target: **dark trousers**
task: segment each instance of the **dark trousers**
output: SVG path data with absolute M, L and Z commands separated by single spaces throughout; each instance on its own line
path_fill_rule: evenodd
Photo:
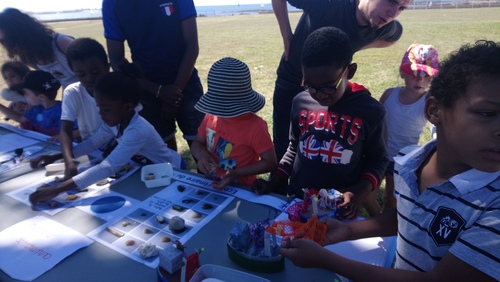
M 292 83 L 278 77 L 275 84 L 275 88 L 273 98 L 273 138 L 274 146 L 278 162 L 279 162 L 287 150 L 289 142 L 290 118 L 292 103 L 293 98 L 304 90 L 300 84 Z

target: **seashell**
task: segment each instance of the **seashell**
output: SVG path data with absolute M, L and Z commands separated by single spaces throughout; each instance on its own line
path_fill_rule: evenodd
M 149 243 L 144 243 L 140 245 L 137 251 L 142 258 L 148 258 L 155 257 L 159 255 L 159 251 L 156 246 L 156 245 Z
M 125 227 L 129 225 L 131 225 L 131 223 L 126 221 L 124 221 L 120 224 L 124 227 Z
M 133 246 L 135 243 L 135 241 L 133 240 L 127 240 L 125 243 L 126 246 Z
M 214 207 L 211 205 L 206 203 L 202 205 L 202 209 L 211 209 Z
M 106 179 L 101 180 L 96 183 L 97 186 L 101 186 L 105 185 L 109 183 L 109 181 L 106 177 Z
M 155 175 L 153 173 L 149 173 L 149 174 L 145 176 L 145 180 L 154 180 L 155 179 Z
M 78 197 L 78 196 L 74 194 L 71 194 L 66 197 L 65 201 L 73 201 L 77 199 Z
M 173 205 L 172 208 L 173 209 L 179 212 L 181 212 L 185 210 L 183 207 L 177 205 Z
M 186 188 L 186 187 L 182 185 L 178 185 L 177 188 L 178 191 L 180 192 L 184 192 Z
M 144 233 L 147 234 L 151 234 L 154 232 L 151 230 L 146 228 L 145 230 L 144 228 Z
M 205 195 L 208 193 L 204 191 L 199 189 L 196 189 L 196 195 Z
M 164 224 L 165 222 L 165 218 L 163 216 L 159 215 L 157 215 L 156 218 L 157 222 L 161 224 Z
M 161 242 L 165 242 L 166 243 L 171 242 L 171 239 L 168 237 L 165 236 L 161 238 Z
M 125 164 L 125 165 L 121 167 L 118 171 L 119 172 L 127 172 L 131 170 L 134 166 L 133 164 Z
M 191 216 L 191 218 L 200 218 L 203 216 L 199 213 L 195 212 L 193 212 Z

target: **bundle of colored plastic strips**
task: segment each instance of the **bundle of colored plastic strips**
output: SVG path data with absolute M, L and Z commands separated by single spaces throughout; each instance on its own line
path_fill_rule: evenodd
M 287 220 L 279 221 L 275 222 L 266 229 L 266 232 L 280 236 L 283 236 L 283 240 L 288 238 L 292 240 L 301 238 L 310 239 L 320 244 L 322 243 L 327 229 L 326 225 L 318 221 L 317 215 L 313 215 L 307 222 L 303 223 L 296 221 Z

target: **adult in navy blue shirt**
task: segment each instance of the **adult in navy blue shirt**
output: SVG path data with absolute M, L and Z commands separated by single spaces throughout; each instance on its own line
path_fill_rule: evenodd
M 104 0 L 102 8 L 104 31 L 110 60 L 113 70 L 118 70 L 126 60 L 124 42 L 127 41 L 131 54 L 132 62 L 139 65 L 144 72 L 145 78 L 141 80 L 141 85 L 146 92 L 141 101 L 144 109 L 139 113 L 150 122 L 160 134 L 171 149 L 177 150 L 175 137 L 176 121 L 186 140 L 190 146 L 204 115 L 193 107 L 203 94 L 203 89 L 196 70 L 194 66 L 199 52 L 196 19 L 197 13 L 192 0 L 150 0 L 146 1 L 132 0 Z
M 341 29 L 348 35 L 355 51 L 368 48 L 392 46 L 401 36 L 403 30 L 400 23 L 394 20 L 409 4 L 412 0 L 272 0 L 273 9 L 279 25 L 284 44 L 284 52 L 278 68 L 273 99 L 273 139 L 278 160 L 285 154 L 289 141 L 290 113 L 293 98 L 299 93 L 303 91 L 302 82 L 302 73 L 300 61 L 302 49 L 305 40 L 310 33 L 322 27 L 331 26 Z M 302 9 L 303 13 L 298 23 L 294 33 L 292 33 L 287 10 L 287 1 L 293 6 Z

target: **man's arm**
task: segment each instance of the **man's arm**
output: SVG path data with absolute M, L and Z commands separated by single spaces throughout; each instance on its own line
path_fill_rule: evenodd
M 113 71 L 119 71 L 121 63 L 128 63 L 128 61 L 125 57 L 125 46 L 124 42 L 116 40 L 110 39 L 106 39 L 106 43 L 110 62 Z M 149 93 L 155 94 L 159 88 L 159 84 L 148 80 L 143 78 L 144 79 L 139 79 L 141 84 L 142 88 Z
M 191 76 L 199 53 L 198 36 L 197 32 L 196 17 L 191 17 L 182 21 L 181 24 L 182 39 L 184 44 L 184 52 L 173 84 L 165 85 L 160 85 L 144 79 L 140 81 L 144 88 L 152 93 L 155 93 L 156 97 L 160 99 L 164 102 L 162 110 L 162 118 L 167 119 L 175 117 L 178 108 L 183 97 L 183 91 Z
M 199 49 L 197 28 L 196 17 L 192 17 L 186 19 L 181 22 L 182 39 L 185 47 L 181 62 L 177 74 L 174 84 L 182 91 L 189 80 L 194 69 L 195 64 L 199 53 Z
M 286 0 L 272 0 L 272 4 L 273 10 L 279 26 L 281 35 L 283 39 L 284 47 L 284 52 L 285 60 L 288 60 L 288 57 L 291 43 L 293 36 L 289 19 L 288 13 L 287 4 Z
M 118 71 L 119 69 L 120 64 L 127 61 L 125 57 L 125 51 L 124 42 L 110 39 L 106 39 L 106 43 L 111 66 L 112 66 L 113 71 Z

